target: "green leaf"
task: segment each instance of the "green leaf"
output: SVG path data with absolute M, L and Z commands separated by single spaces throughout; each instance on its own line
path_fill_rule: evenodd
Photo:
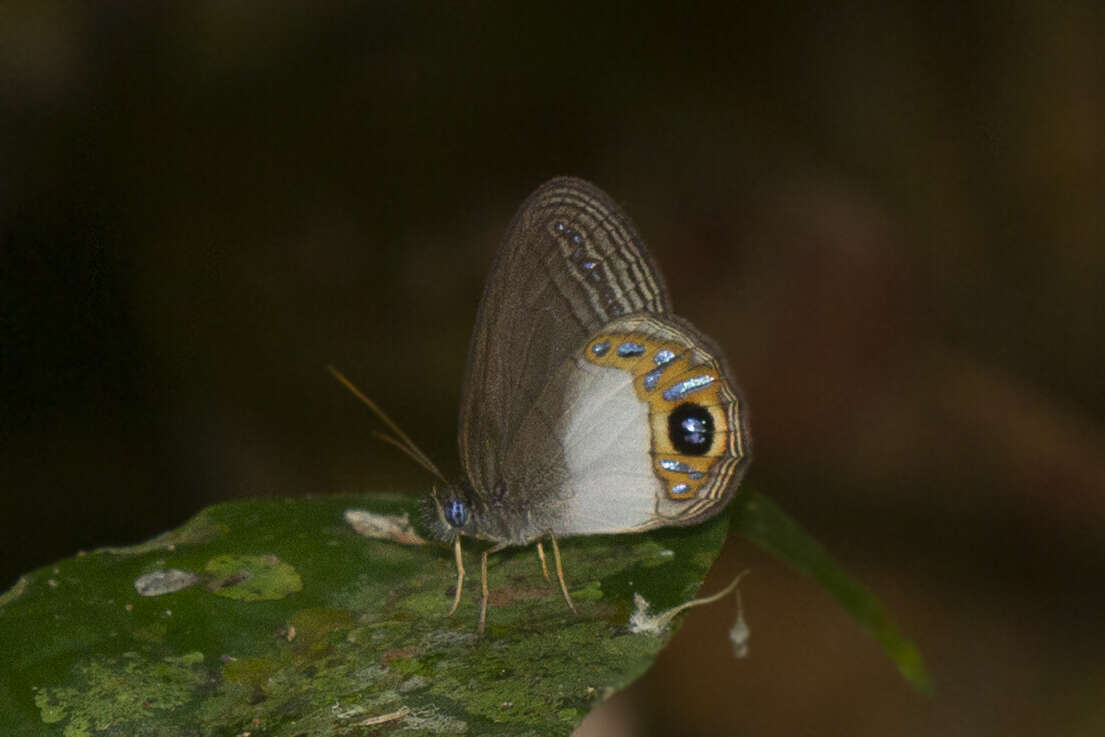
M 725 514 L 696 527 L 663 529 L 647 534 L 569 539 L 561 542 L 565 571 L 580 615 L 568 612 L 555 584 L 544 581 L 533 548 L 506 550 L 491 557 L 488 633 L 476 638 L 479 584 L 478 545 L 468 544 L 464 596 L 455 617 L 447 617 L 456 575 L 450 549 L 420 543 L 416 533 L 402 524 L 377 526 L 372 539 L 355 531 L 366 527 L 348 510 L 367 510 L 370 522 L 417 515 L 410 498 L 376 496 L 230 502 L 206 509 L 179 529 L 137 546 L 99 550 L 29 573 L 0 600 L 0 735 L 58 734 L 67 736 L 144 734 L 321 736 L 383 732 L 406 735 L 569 735 L 594 705 L 643 674 L 670 636 L 634 633 L 628 625 L 637 594 L 657 613 L 692 600 L 725 538 L 729 522 Z M 877 638 L 909 680 L 922 689 L 929 684 L 917 650 L 900 635 L 872 595 L 849 579 L 801 529 L 765 497 L 745 493 L 734 502 L 734 528 L 817 579 Z
M 320 736 L 384 731 L 404 735 L 569 735 L 595 703 L 641 676 L 671 635 L 632 634 L 627 626 L 637 592 L 657 611 L 692 599 L 725 538 L 728 522 L 723 516 L 699 526 L 638 535 L 570 539 L 561 543 L 565 572 L 580 615 L 567 610 L 555 583 L 545 582 L 533 547 L 496 553 L 488 566 L 491 597 L 487 635 L 477 638 L 479 580 L 478 545 L 468 545 L 464 596 L 454 617 L 446 617 L 456 576 L 451 551 L 443 546 L 414 544 L 415 535 L 373 540 L 357 533 L 344 517 L 347 509 L 365 509 L 376 515 L 416 515 L 416 506 L 409 498 L 336 497 L 280 501 L 246 500 L 209 507 L 179 529 L 136 547 L 99 550 L 28 574 L 0 600 L 0 735 L 126 735 L 147 734 Z
M 876 597 L 842 570 L 823 548 L 771 500 L 759 494 L 748 493 L 734 505 L 733 530 L 782 559 L 798 570 L 810 576 L 829 592 L 859 623 L 869 630 L 887 655 L 894 661 L 902 675 L 921 693 L 932 693 L 932 684 L 918 648 L 901 634 Z

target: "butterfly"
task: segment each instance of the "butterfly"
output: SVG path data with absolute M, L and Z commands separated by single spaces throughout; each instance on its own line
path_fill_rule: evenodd
M 458 483 L 435 485 L 425 505 L 431 535 L 453 545 L 458 576 L 451 615 L 459 605 L 465 575 L 460 540 L 465 536 L 493 543 L 481 554 L 480 634 L 485 628 L 488 598 L 487 558 L 502 548 L 535 544 L 545 577 L 549 578 L 542 541 L 551 541 L 558 580 L 566 604 L 575 611 L 563 573 L 557 539 L 580 535 L 635 533 L 665 526 L 695 525 L 719 513 L 733 497 L 750 458 L 745 407 L 717 345 L 685 320 L 675 316 L 659 271 L 630 219 L 604 191 L 580 178 L 559 177 L 543 184 L 524 201 L 509 225 L 479 304 L 462 392 L 458 438 L 463 477 Z M 389 421 L 404 442 L 393 441 L 444 481 L 432 463 Z

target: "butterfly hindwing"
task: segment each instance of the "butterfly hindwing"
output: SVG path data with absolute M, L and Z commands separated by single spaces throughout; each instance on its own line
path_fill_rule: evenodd
M 647 526 L 697 523 L 725 505 L 734 492 L 749 457 L 744 409 L 720 353 L 710 340 L 684 321 L 673 316 L 632 315 L 611 322 L 592 338 L 581 353 L 584 360 L 631 376 L 634 395 L 647 409 L 649 470 L 660 480 L 660 490 L 655 497 L 655 513 Z
M 667 525 L 686 525 L 701 521 L 726 506 L 749 459 L 743 407 L 712 344 L 683 321 L 673 317 L 639 314 L 615 319 L 579 347 L 561 366 L 528 412 L 514 441 L 504 451 L 501 468 L 506 487 L 525 489 L 527 500 L 525 522 L 511 533 L 521 539 L 548 530 L 562 536 L 629 532 Z

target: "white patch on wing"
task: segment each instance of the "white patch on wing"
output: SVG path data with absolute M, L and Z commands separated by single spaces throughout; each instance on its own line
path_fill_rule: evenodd
M 654 520 L 656 500 L 661 491 L 660 481 L 651 468 L 649 406 L 637 397 L 631 374 L 620 369 L 597 365 L 580 359 L 568 393 L 561 438 L 568 474 L 567 480 L 571 493 L 561 534 L 599 534 L 624 532 Z

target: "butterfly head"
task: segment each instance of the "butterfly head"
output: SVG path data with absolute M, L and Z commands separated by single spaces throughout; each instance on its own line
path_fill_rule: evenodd
M 462 534 L 473 534 L 475 521 L 474 508 L 465 489 L 460 486 L 441 486 L 435 485 L 427 500 L 426 507 L 426 522 L 436 538 L 445 541 L 450 541 Z

